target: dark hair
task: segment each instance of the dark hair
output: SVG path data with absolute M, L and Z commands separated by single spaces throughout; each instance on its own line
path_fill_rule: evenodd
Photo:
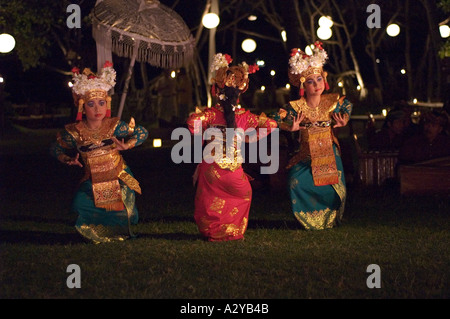
M 240 94 L 240 90 L 237 88 L 230 87 L 226 86 L 224 86 L 224 88 L 219 90 L 225 95 L 225 99 L 219 101 L 219 104 L 223 107 L 224 111 L 224 115 L 227 125 L 227 127 L 231 128 L 235 128 L 236 123 L 235 122 L 235 114 L 233 110 L 233 107 L 237 105 L 237 100 Z

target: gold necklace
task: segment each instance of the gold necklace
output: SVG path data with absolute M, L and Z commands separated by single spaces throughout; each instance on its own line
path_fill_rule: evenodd
M 97 128 L 90 128 L 87 124 L 87 122 L 83 122 L 84 125 L 88 132 L 88 140 L 89 138 L 92 142 L 97 143 L 101 142 L 102 139 L 101 132 L 102 125 Z
M 320 101 L 319 104 L 316 106 L 318 107 L 310 107 L 307 103 L 305 98 L 304 100 L 304 107 L 306 115 L 310 120 L 311 122 L 315 122 L 318 119 L 319 115 L 319 111 Z

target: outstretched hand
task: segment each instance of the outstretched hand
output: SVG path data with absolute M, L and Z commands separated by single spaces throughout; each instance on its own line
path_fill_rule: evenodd
M 349 114 L 345 113 L 346 114 L 335 113 L 334 112 L 333 117 L 336 122 L 336 124 L 332 127 L 334 128 L 346 126 L 349 120 Z
M 114 141 L 118 150 L 121 151 L 129 149 L 129 146 L 126 142 L 125 143 L 123 138 L 120 142 L 116 137 L 115 137 L 110 138 Z
M 295 118 L 294 119 L 291 127 L 291 131 L 296 131 L 300 129 L 300 125 L 303 120 L 304 120 L 306 116 L 303 112 L 299 112 Z
M 64 162 L 68 165 L 76 165 L 82 167 L 83 167 L 83 166 L 79 160 L 79 154 L 78 152 L 74 158 L 70 158 L 70 157 Z

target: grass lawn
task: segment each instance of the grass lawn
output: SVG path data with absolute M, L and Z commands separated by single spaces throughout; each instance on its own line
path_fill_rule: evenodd
M 53 134 L 22 134 L 5 138 L 0 141 L 1 184 L 0 243 L 0 299 L 42 298 L 55 299 L 80 298 L 211 299 L 294 299 L 318 298 L 373 299 L 424 298 L 445 299 L 449 297 L 450 241 L 449 197 L 401 197 L 395 185 L 377 189 L 349 185 L 344 222 L 340 227 L 323 231 L 304 231 L 291 215 L 288 194 L 255 187 L 245 241 L 207 243 L 200 237 L 193 219 L 195 189 L 191 186 L 191 176 L 195 168 L 193 164 L 174 165 L 170 159 L 170 148 L 152 149 L 150 140 L 140 147 L 123 154 L 142 187 L 143 194 L 136 197 L 141 221 L 132 230 L 139 235 L 136 239 L 117 243 L 95 245 L 83 241 L 73 227 L 76 217 L 69 209 L 81 172 L 73 167 L 66 167 L 50 157 L 47 150 Z M 66 282 L 71 273 L 66 271 L 70 264 L 79 265 L 81 273 L 81 288 L 68 288 Z M 380 266 L 381 288 L 368 289 L 367 282 L 372 273 L 366 269 L 371 263 Z

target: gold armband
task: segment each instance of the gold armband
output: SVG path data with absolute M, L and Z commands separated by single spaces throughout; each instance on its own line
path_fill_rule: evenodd
M 132 116 L 128 125 L 128 135 L 132 135 L 134 133 L 135 127 L 135 121 L 133 117 Z

